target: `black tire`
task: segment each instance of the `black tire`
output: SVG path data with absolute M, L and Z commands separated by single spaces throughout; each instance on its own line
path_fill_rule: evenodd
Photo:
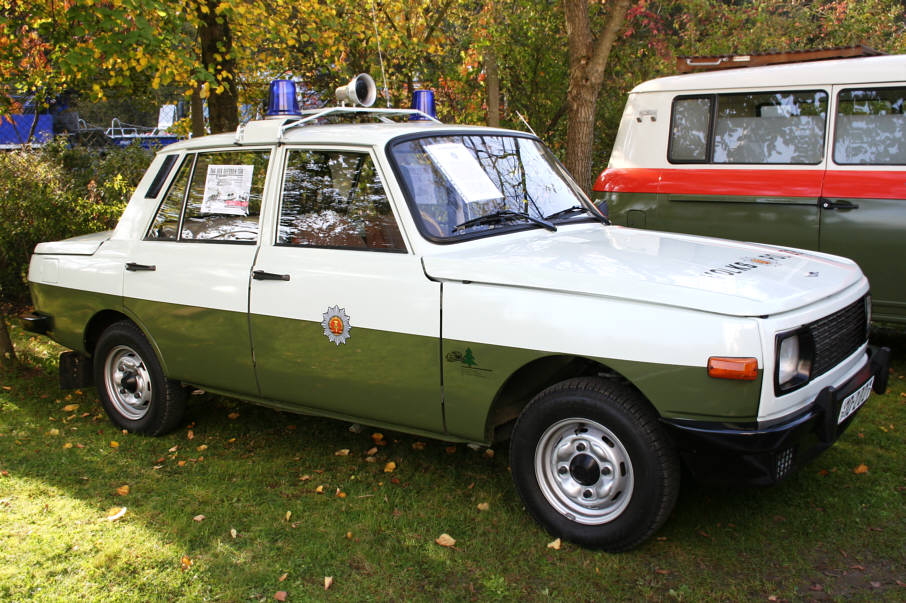
M 113 324 L 103 331 L 95 348 L 93 359 L 94 379 L 100 399 L 109 417 L 117 427 L 133 432 L 156 436 L 172 431 L 181 421 L 185 408 L 186 393 L 179 383 L 166 378 L 152 347 L 139 328 L 131 321 L 121 321 Z
M 674 507 L 679 490 L 680 464 L 675 450 L 663 430 L 654 411 L 641 395 L 630 387 L 599 378 L 575 378 L 552 386 L 538 394 L 525 408 L 515 424 L 510 445 L 510 465 L 516 488 L 529 511 L 551 534 L 586 547 L 618 552 L 634 548 L 653 535 L 664 523 Z

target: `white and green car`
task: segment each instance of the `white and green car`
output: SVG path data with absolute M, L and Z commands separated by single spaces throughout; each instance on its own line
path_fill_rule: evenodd
M 508 130 L 443 125 L 427 119 L 398 121 L 391 110 L 348 109 L 250 122 L 235 134 L 208 136 L 170 145 L 157 154 L 115 230 L 37 246 L 28 273 L 35 309 L 25 323 L 73 350 L 60 358 L 63 385 L 93 384 L 116 427 L 157 436 L 180 425 L 187 388 L 196 387 L 277 408 L 362 423 L 452 441 L 487 445 L 509 438 L 511 474 L 527 508 L 550 532 L 583 545 L 617 551 L 637 546 L 665 522 L 677 497 L 682 463 L 700 478 L 766 484 L 779 480 L 837 440 L 871 392 L 886 389 L 888 350 L 868 347 L 869 284 L 855 262 L 819 253 L 610 226 L 536 137 Z M 376 118 L 373 123 L 338 123 L 347 114 Z

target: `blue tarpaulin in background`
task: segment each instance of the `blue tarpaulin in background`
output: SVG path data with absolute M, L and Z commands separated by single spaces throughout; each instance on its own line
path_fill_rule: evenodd
M 34 120 L 34 115 L 6 115 L 0 116 L 0 148 L 20 145 L 25 142 Z M 32 143 L 41 144 L 48 142 L 53 138 L 53 116 L 47 113 L 38 115 L 38 122 L 33 136 Z

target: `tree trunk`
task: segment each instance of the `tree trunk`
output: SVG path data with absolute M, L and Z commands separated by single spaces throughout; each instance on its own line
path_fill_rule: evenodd
M 230 25 L 225 15 L 216 12 L 220 0 L 200 0 L 198 14 L 201 23 L 198 30 L 201 49 L 201 57 L 204 68 L 215 77 L 217 83 L 209 84 L 211 93 L 208 97 L 209 125 L 212 134 L 233 131 L 238 127 L 238 93 L 236 83 L 236 66 L 232 51 L 232 35 Z M 201 10 L 202 5 L 207 8 L 207 13 Z M 218 92 L 217 87 L 223 88 Z
M 191 132 L 193 137 L 199 137 L 205 135 L 203 100 L 201 96 L 201 82 L 196 82 L 192 91 L 190 102 L 191 124 Z
M 499 75 L 496 55 L 493 49 L 489 48 L 484 52 L 484 60 L 486 77 L 487 93 L 487 124 L 491 127 L 500 127 L 500 106 Z
M 588 8 L 588 0 L 564 0 L 564 5 L 569 51 L 569 82 L 567 94 L 567 108 L 568 114 L 566 167 L 583 190 L 590 193 L 592 182 L 592 166 L 596 104 L 599 96 L 610 51 L 623 24 L 631 0 L 616 0 L 611 10 L 603 33 L 596 39 L 591 30 Z
M 9 334 L 4 313 L 0 311 L 0 368 L 9 369 L 16 367 L 16 359 L 15 352 Z

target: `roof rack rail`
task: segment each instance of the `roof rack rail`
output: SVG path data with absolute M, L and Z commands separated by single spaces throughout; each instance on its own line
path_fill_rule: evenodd
M 387 123 L 393 123 L 389 116 L 415 116 L 438 123 L 443 123 L 422 111 L 414 109 L 388 109 L 365 107 L 351 107 L 340 106 L 302 111 L 304 117 L 284 124 L 280 129 L 279 140 L 282 140 L 285 133 L 290 130 L 324 117 L 347 114 L 371 114 L 381 121 Z
M 690 73 L 696 71 L 707 71 L 778 64 L 783 64 L 834 59 L 851 58 L 883 55 L 887 53 L 883 53 L 863 44 L 852 46 L 805 50 L 749 54 L 701 56 L 678 56 L 676 68 L 678 73 Z

